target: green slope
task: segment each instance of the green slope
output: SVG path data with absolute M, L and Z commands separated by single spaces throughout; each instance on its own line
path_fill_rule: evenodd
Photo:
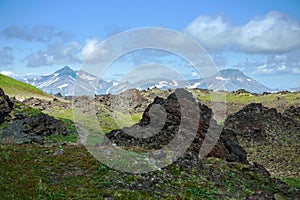
M 45 99 L 50 99 L 51 97 L 51 95 L 47 94 L 39 89 L 33 86 L 14 79 L 4 75 L 0 74 L 0 86 L 4 91 L 7 95 L 12 97 L 14 96 L 18 99 L 23 99 L 31 97 L 35 97 Z

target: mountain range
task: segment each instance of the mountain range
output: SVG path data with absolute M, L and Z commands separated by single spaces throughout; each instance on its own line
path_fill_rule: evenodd
M 240 89 L 244 89 L 250 92 L 257 93 L 262 93 L 267 91 L 271 91 L 271 89 L 249 77 L 239 70 L 235 69 L 226 69 L 219 71 L 219 73 L 209 77 L 184 81 L 165 79 L 159 79 L 149 82 L 145 81 L 140 85 L 129 84 L 128 82 L 121 82 L 104 80 L 100 80 L 95 76 L 83 71 L 76 71 L 67 66 L 66 66 L 52 74 L 44 76 L 33 76 L 14 77 L 19 80 L 37 87 L 50 94 L 55 94 L 59 93 L 64 96 L 72 95 L 76 79 L 79 77 L 81 81 L 80 87 L 85 90 L 94 90 L 96 94 L 106 94 L 121 91 L 132 88 L 137 88 L 142 90 L 155 87 L 161 89 L 177 88 L 178 87 L 195 88 L 210 89 L 216 91 L 218 90 L 233 91 Z

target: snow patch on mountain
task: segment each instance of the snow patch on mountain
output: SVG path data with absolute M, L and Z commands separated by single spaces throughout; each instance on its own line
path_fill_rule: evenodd
M 57 87 L 57 88 L 61 89 L 65 87 L 69 86 L 69 84 L 63 84 Z
M 219 76 L 216 76 L 215 79 L 218 80 L 226 81 L 230 79 Z
M 194 89 L 201 85 L 201 83 L 199 82 L 195 83 L 192 85 L 186 87 L 189 89 Z

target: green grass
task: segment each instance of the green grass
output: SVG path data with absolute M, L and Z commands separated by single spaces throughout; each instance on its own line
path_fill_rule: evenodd
M 230 163 L 217 159 L 212 158 L 202 161 L 211 166 L 198 171 L 191 169 L 182 169 L 175 165 L 171 165 L 160 171 L 156 171 L 151 174 L 132 174 L 120 172 L 111 169 L 97 160 L 82 146 L 45 147 L 32 145 L 0 145 L 0 199 L 7 199 L 102 199 L 106 198 L 115 199 L 211 199 L 245 199 L 246 195 L 252 194 L 256 191 L 273 191 L 277 184 L 272 182 L 262 175 L 247 170 L 248 166 L 234 163 Z M 147 180 L 157 179 L 159 177 L 158 181 L 154 181 L 152 190 L 141 183 Z M 140 187 L 130 189 L 129 185 L 142 184 Z M 54 154 L 59 148 L 62 154 Z M 284 191 L 278 192 L 283 196 L 285 195 Z
M 298 177 L 294 177 L 290 178 L 281 178 L 281 180 L 288 184 L 290 186 L 295 188 L 300 189 L 300 177 L 296 178 Z
M 71 109 L 64 109 L 58 107 L 58 106 L 51 108 L 51 111 L 46 111 L 45 113 L 56 118 L 61 119 L 66 119 L 73 120 L 73 110 Z
M 76 129 L 72 120 L 68 119 L 60 118 L 60 119 L 66 127 L 68 132 L 68 134 L 67 135 L 63 135 L 57 134 L 49 136 L 46 139 L 46 144 L 47 142 L 50 143 L 59 144 L 60 142 L 67 143 L 71 142 L 72 143 L 76 143 L 78 141 L 79 137 L 76 131 Z
M 138 113 L 135 113 L 131 115 L 118 112 L 113 113 L 106 108 L 102 105 L 100 105 L 99 110 L 99 114 L 98 112 L 97 117 L 99 124 L 103 132 L 106 133 L 110 132 L 111 130 L 118 129 L 128 126 L 130 126 L 137 122 L 142 118 L 142 114 Z M 64 120 L 62 119 L 74 120 L 73 117 L 73 110 L 71 109 L 62 109 L 58 107 L 55 107 L 50 111 L 45 112 L 53 117 Z M 90 121 L 91 117 L 90 115 L 84 116 L 84 114 L 80 114 L 82 115 L 77 119 L 84 120 L 86 124 L 91 124 L 91 128 L 93 128 L 93 126 L 96 130 L 99 126 L 95 126 L 94 121 L 95 120 L 91 120 Z
M 4 75 L 0 74 L 0 88 L 2 88 L 7 95 L 12 97 L 14 96 L 18 99 L 23 99 L 31 97 L 35 97 L 39 98 L 48 99 L 52 98 L 51 95 L 47 94 L 39 89 L 33 86 L 14 79 Z
M 46 143 L 57 143 L 55 144 L 62 142 L 67 143 L 71 142 L 72 143 L 76 143 L 78 140 L 78 135 L 76 134 L 70 134 L 63 136 L 64 135 L 55 134 L 57 135 L 52 135 L 46 138 Z
M 12 114 L 22 114 L 26 115 L 26 117 L 34 116 L 39 114 L 42 113 L 40 110 L 36 109 L 26 105 L 25 104 L 15 103 L 13 109 Z
M 121 112 L 116 111 L 112 113 L 112 112 L 105 108 L 104 106 L 100 105 L 98 115 L 97 113 L 97 118 L 99 122 L 99 124 L 104 133 L 107 133 L 111 131 L 112 130 L 119 129 L 125 127 L 131 126 L 139 121 L 142 117 L 142 115 L 138 113 L 132 114 L 133 115 L 127 114 L 125 114 Z

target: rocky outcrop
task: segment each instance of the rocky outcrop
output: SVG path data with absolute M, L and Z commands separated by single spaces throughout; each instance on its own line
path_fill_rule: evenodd
M 25 99 L 22 103 L 26 104 L 27 105 L 36 109 L 43 110 L 47 109 L 47 108 L 51 107 L 51 101 L 44 100 L 42 99 L 36 98 L 30 97 L 32 98 Z
M 68 132 L 67 128 L 62 121 L 54 118 L 46 114 L 41 113 L 39 114 L 29 115 L 25 112 L 27 111 L 21 112 L 16 111 L 16 106 L 14 109 L 14 102 L 18 105 L 15 101 L 10 99 L 7 95 L 6 96 L 4 92 L 0 87 L 0 124 L 7 120 L 8 123 L 2 127 L 0 134 L 0 142 L 3 143 L 18 143 L 16 144 L 31 143 L 44 144 L 46 137 L 52 135 L 57 134 L 66 135 Z M 54 105 L 49 101 L 38 99 L 32 98 L 28 98 L 22 106 L 19 101 L 19 107 L 22 107 L 28 104 L 41 110 L 45 110 Z
M 0 140 L 3 143 L 15 143 L 19 144 L 28 143 L 34 143 L 43 144 L 45 137 L 55 134 L 67 135 L 67 129 L 61 121 L 50 116 L 45 114 L 38 114 L 38 115 L 25 118 L 19 120 L 15 120 L 12 124 L 2 131 L 2 134 Z
M 0 124 L 4 122 L 5 120 L 5 119 L 11 111 L 13 107 L 13 103 L 9 98 L 7 95 L 6 96 L 4 92 L 1 87 L 0 90 Z
M 291 116 L 291 113 L 298 113 L 293 111 L 295 109 L 290 109 L 283 115 L 274 108 L 270 109 L 266 107 L 259 103 L 253 103 L 246 106 L 241 110 L 237 112 L 232 114 L 226 119 L 225 124 L 225 129 L 230 130 L 236 132 L 238 137 L 245 141 L 263 144 L 270 143 L 277 141 L 285 141 L 289 140 L 294 141 L 300 138 L 300 125 L 296 121 L 286 116 Z
M 290 106 L 290 107 L 286 109 L 283 113 L 283 115 L 290 118 L 291 119 L 296 120 L 300 122 L 300 107 Z
M 165 90 L 153 89 L 145 91 L 145 90 L 130 89 L 116 95 L 110 95 L 112 94 L 96 96 L 95 101 L 96 101 L 105 106 L 107 109 L 112 110 L 116 110 L 116 109 L 122 112 L 128 112 L 128 108 L 131 112 L 138 113 L 142 113 L 153 100 L 156 96 L 165 97 L 169 96 L 172 91 L 171 89 Z
M 178 148 L 186 148 L 185 153 L 176 161 L 185 166 L 198 165 L 199 163 L 199 155 L 204 140 L 206 139 L 206 145 L 212 144 L 216 146 L 209 152 L 208 156 L 216 157 L 230 161 L 234 161 L 238 162 L 247 163 L 246 154 L 242 147 L 240 147 L 234 134 L 229 134 L 229 132 L 222 132 L 220 138 L 216 138 L 212 135 L 208 135 L 208 129 L 215 131 L 221 131 L 222 127 L 217 124 L 213 117 L 212 109 L 195 101 L 191 93 L 183 89 L 176 89 L 173 93 L 169 95 L 167 99 L 156 97 L 152 103 L 147 107 L 140 122 L 134 126 L 112 131 L 106 136 L 109 140 L 119 146 L 132 147 L 130 146 L 140 147 L 153 150 L 161 149 L 168 145 L 172 144 Z M 190 141 L 188 146 L 184 146 L 188 139 Z M 199 106 L 198 114 L 194 106 Z M 162 155 L 153 155 L 156 156 L 164 156 Z

